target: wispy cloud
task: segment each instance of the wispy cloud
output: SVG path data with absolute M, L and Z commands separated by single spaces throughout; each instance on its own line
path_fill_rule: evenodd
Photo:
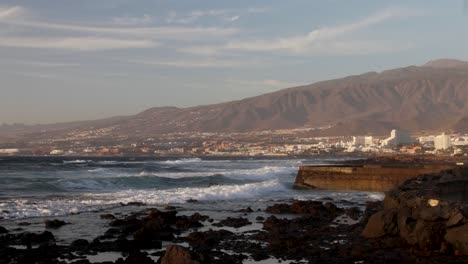
M 152 18 L 148 15 L 143 15 L 143 17 L 124 17 L 114 18 L 112 26 L 103 24 L 59 22 L 51 22 L 50 20 L 42 19 L 29 15 L 29 10 L 19 6 L 0 8 L 0 26 L 7 25 L 8 31 L 0 35 L 0 46 L 7 47 L 36 48 L 52 48 L 87 51 L 158 47 L 165 41 L 175 40 L 182 41 L 188 41 L 205 40 L 213 38 L 221 38 L 235 34 L 239 31 L 235 28 L 166 26 L 163 27 L 151 26 L 141 26 L 151 22 Z M 24 33 L 28 33 L 26 38 Z
M 322 51 L 325 47 L 336 48 L 342 46 L 340 43 L 353 42 L 357 42 L 342 40 L 341 38 L 346 37 L 358 31 L 389 20 L 397 18 L 413 16 L 418 16 L 422 14 L 421 12 L 414 12 L 410 10 L 396 8 L 392 8 L 375 14 L 356 22 L 332 27 L 325 27 L 314 30 L 304 35 L 278 38 L 279 39 L 258 39 L 247 41 L 235 41 L 228 43 L 224 48 L 229 49 L 251 51 L 275 51 L 282 50 L 294 53 L 304 53 L 318 51 Z
M 55 74 L 47 73 L 31 72 L 23 71 L 3 70 L 0 69 L 0 73 L 10 75 L 26 77 L 33 78 L 45 79 L 54 80 L 58 80 L 62 77 Z
M 76 67 L 81 65 L 78 63 L 61 62 L 49 61 L 44 61 L 24 60 L 2 60 L 0 63 L 5 64 L 12 65 L 10 64 L 18 65 L 34 67 L 47 68 L 53 68 L 72 67 Z
M 189 14 L 180 15 L 173 11 L 169 13 L 165 21 L 170 24 L 188 24 L 193 23 L 203 18 L 213 18 L 221 21 L 228 22 L 233 22 L 239 20 L 243 16 L 249 14 L 253 14 L 266 12 L 268 10 L 265 8 L 260 8 L 253 7 L 245 9 L 220 9 L 198 10 L 194 10 L 188 13 Z
M 229 51 L 264 52 L 284 52 L 293 54 L 308 55 L 332 55 L 367 54 L 395 51 L 406 49 L 411 47 L 411 43 L 395 42 L 380 40 L 357 39 L 352 35 L 358 32 L 384 22 L 405 17 L 420 16 L 425 14 L 424 12 L 398 8 L 390 8 L 354 22 L 335 26 L 318 28 L 303 35 L 290 36 L 271 39 L 255 39 L 230 41 L 222 45 L 189 46 L 178 48 L 180 52 L 196 55 L 211 55 L 223 53 Z
M 265 60 L 252 59 L 232 58 L 221 58 L 212 57 L 208 58 L 198 58 L 172 59 L 138 60 L 134 60 L 126 61 L 127 63 L 149 65 L 158 66 L 162 66 L 178 68 L 239 68 L 248 66 L 251 67 L 260 67 L 264 66 Z
M 132 17 L 130 16 L 116 17 L 112 19 L 113 24 L 118 25 L 132 26 L 135 25 L 145 25 L 149 24 L 153 22 L 153 17 L 147 14 L 145 14 L 141 17 Z
M 15 6 L 11 7 L 0 7 L 0 19 L 16 18 L 22 16 L 26 13 L 25 9 L 19 6 Z
M 72 50 L 91 51 L 106 50 L 130 48 L 145 48 L 154 47 L 159 44 L 155 42 L 146 40 L 130 40 L 126 39 L 104 38 L 81 37 L 59 38 L 42 38 L 20 37 L 0 37 L 0 46 L 6 47 L 35 48 L 44 48 L 65 49 Z

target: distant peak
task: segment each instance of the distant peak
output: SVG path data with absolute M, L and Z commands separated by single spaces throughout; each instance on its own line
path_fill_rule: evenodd
M 461 66 L 466 65 L 468 65 L 468 62 L 454 59 L 439 59 L 437 60 L 433 60 L 423 65 L 424 67 L 443 68 L 452 68 Z

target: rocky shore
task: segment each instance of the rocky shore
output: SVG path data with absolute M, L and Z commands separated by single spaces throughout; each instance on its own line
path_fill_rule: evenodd
M 135 212 L 120 215 L 102 214 L 101 218 L 107 221 L 108 230 L 91 240 L 78 239 L 68 244 L 58 243 L 53 231 L 75 223 L 69 223 L 60 219 L 44 222 L 44 232 L 24 232 L 0 227 L 0 263 L 116 263 L 120 264 L 147 263 L 175 264 L 180 263 L 309 263 L 451 263 L 468 262 L 468 212 L 467 195 L 468 169 L 461 167 L 436 174 L 422 175 L 407 181 L 400 187 L 387 193 L 383 202 L 368 202 L 364 208 L 353 205 L 338 207 L 331 201 L 291 201 L 272 205 L 265 208 L 245 208 L 221 220 L 215 220 L 202 212 L 183 216 L 176 207 L 156 208 L 145 208 Z M 98 260 L 104 254 L 116 256 L 113 260 Z M 260 211 L 263 215 L 252 219 Z

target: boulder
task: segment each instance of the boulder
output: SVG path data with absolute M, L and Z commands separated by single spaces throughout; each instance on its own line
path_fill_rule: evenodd
M 435 206 L 426 205 L 419 207 L 418 210 L 413 211 L 418 214 L 418 218 L 422 219 L 426 221 L 430 221 L 445 220 L 449 219 L 450 215 L 450 210 L 448 206 L 437 203 Z
M 45 227 L 49 229 L 57 229 L 63 226 L 69 224 L 64 221 L 55 219 L 53 220 L 46 220 L 45 223 Z
M 389 210 L 385 210 L 378 212 L 374 214 L 370 217 L 368 222 L 361 235 L 366 238 L 378 238 L 387 235 L 396 235 L 398 232 L 398 227 L 396 219 L 397 215 L 397 211 L 394 209 Z
M 213 224 L 213 226 L 221 227 L 226 226 L 236 228 L 238 228 L 252 224 L 248 219 L 240 217 L 241 218 L 235 218 L 227 217 L 229 218 L 220 221 L 219 223 Z
M 200 262 L 196 260 L 193 259 L 192 256 L 191 252 L 187 249 L 183 247 L 175 245 L 171 245 L 173 246 L 168 246 L 164 255 L 161 259 L 161 264 L 200 264 Z
M 446 223 L 446 226 L 449 227 L 453 227 L 458 225 L 462 223 L 464 219 L 464 215 L 461 212 L 457 211 L 452 214 Z
M 8 231 L 5 227 L 1 226 L 0 227 L 0 234 L 4 234 L 9 232 Z
M 447 232 L 445 236 L 445 240 L 453 246 L 459 253 L 464 255 L 468 255 L 468 224 L 458 227 L 452 228 L 447 230 Z
M 432 222 L 421 220 L 423 219 L 418 219 L 414 231 L 414 236 L 416 237 L 419 248 L 425 250 L 436 250 L 440 249 L 442 244 L 444 241 L 444 236 L 446 232 L 445 227 L 445 223 L 441 221 Z

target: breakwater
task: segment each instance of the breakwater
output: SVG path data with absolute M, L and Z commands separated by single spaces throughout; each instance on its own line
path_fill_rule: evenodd
M 455 168 L 456 164 L 436 165 L 412 165 L 408 164 L 398 165 L 391 164 L 389 165 L 358 165 L 348 166 L 344 165 L 330 166 L 301 166 L 295 179 L 294 187 L 299 188 L 311 188 L 335 190 L 348 190 L 371 191 L 386 191 L 399 186 L 409 179 L 422 174 L 437 173 L 443 170 Z

